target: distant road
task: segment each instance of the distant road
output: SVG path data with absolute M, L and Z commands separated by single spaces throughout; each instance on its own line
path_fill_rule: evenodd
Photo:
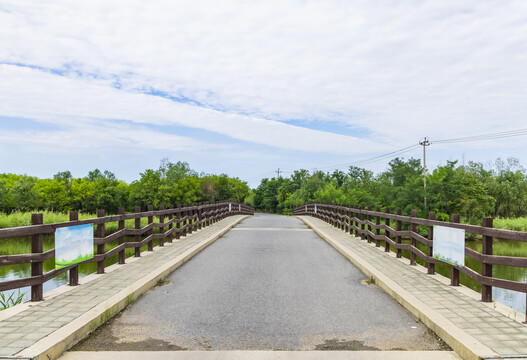
M 251 350 L 387 350 L 394 349 L 417 350 L 440 350 L 443 344 L 391 298 L 374 285 L 367 284 L 364 275 L 334 249 L 296 218 L 259 214 L 244 221 L 169 276 L 166 283 L 147 292 L 118 316 L 72 350 Z

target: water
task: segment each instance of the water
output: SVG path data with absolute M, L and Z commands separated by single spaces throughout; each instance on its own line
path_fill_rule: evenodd
M 31 253 L 31 237 L 25 237 L 0 239 L 0 255 L 4 255 L 27 254 Z M 5 281 L 31 277 L 31 264 L 17 264 L 15 265 L 0 266 L 0 281 Z M 43 288 L 44 293 L 69 283 L 68 271 L 44 283 Z M 97 271 L 97 264 L 93 262 L 79 265 L 79 277 L 83 277 Z M 44 235 L 44 252 L 54 248 L 54 235 Z M 44 273 L 55 269 L 55 257 L 45 261 L 43 264 Z M 109 266 L 118 262 L 118 254 L 116 254 L 105 260 L 105 266 Z M 23 287 L 20 291 L 24 293 L 24 301 L 29 300 L 31 293 L 31 287 Z M 107 252 L 118 245 L 118 239 L 104 245 Z M 125 258 L 133 256 L 135 252 L 134 248 L 125 249 Z M 13 292 L 17 293 L 18 289 L 4 291 L 4 295 L 9 296 Z M 126 241 L 134 242 L 134 237 L 129 235 L 126 239 Z M 142 252 L 147 250 L 147 244 L 140 248 Z M 153 241 L 154 246 L 158 246 L 158 240 Z M 94 255 L 97 249 L 94 246 Z

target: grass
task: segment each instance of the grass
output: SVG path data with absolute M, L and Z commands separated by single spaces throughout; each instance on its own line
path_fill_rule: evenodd
M 0 311 L 16 305 L 21 303 L 26 293 L 22 293 L 19 288 L 17 292 L 13 292 L 8 296 L 7 297 L 4 293 L 0 292 Z
M 497 228 L 518 231 L 527 232 L 527 217 L 524 217 L 520 218 L 498 218 L 494 219 L 494 227 Z
M 60 223 L 69 221 L 69 214 L 65 213 L 55 212 L 44 210 L 46 211 L 22 212 L 15 212 L 8 214 L 0 212 L 0 229 L 7 228 L 27 226 L 31 226 L 31 213 L 43 213 L 43 220 L 44 224 Z M 110 234 L 118 230 L 118 222 L 105 223 L 105 231 L 106 235 Z M 79 212 L 79 220 L 86 220 L 96 218 L 96 214 L 84 213 Z M 125 220 L 125 227 L 131 229 L 135 227 L 135 219 Z M 149 220 L 145 217 L 141 219 L 141 227 L 147 226 Z M 153 222 L 159 222 L 159 217 L 154 217 Z M 165 216 L 165 222 L 168 220 Z

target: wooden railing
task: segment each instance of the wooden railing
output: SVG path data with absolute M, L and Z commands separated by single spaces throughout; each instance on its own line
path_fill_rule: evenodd
M 140 256 L 142 246 L 147 245 L 148 251 L 152 251 L 154 238 L 159 240 L 159 246 L 164 246 L 165 241 L 170 242 L 212 224 L 229 216 L 242 214 L 249 215 L 254 214 L 254 210 L 250 207 L 234 201 L 223 201 L 221 202 L 178 205 L 174 208 L 171 204 L 166 210 L 163 205 L 154 211 L 152 206 L 148 206 L 148 211 L 142 213 L 140 207 L 135 207 L 135 212 L 126 214 L 123 208 L 119 208 L 119 215 L 105 216 L 104 210 L 97 210 L 97 218 L 82 220 L 78 220 L 78 212 L 74 211 L 70 212 L 70 222 L 43 224 L 43 214 L 32 214 L 32 225 L 23 227 L 0 229 L 0 239 L 24 237 L 31 236 L 31 254 L 7 255 L 0 255 L 0 266 L 31 263 L 31 277 L 0 282 L 0 291 L 9 290 L 31 286 L 31 301 L 39 301 L 43 300 L 43 283 L 69 270 L 69 285 L 78 285 L 78 264 L 60 269 L 43 272 L 43 262 L 55 257 L 55 248 L 43 252 L 43 234 L 53 234 L 57 228 L 87 224 L 96 224 L 94 242 L 97 251 L 93 258 L 82 263 L 97 262 L 97 274 L 105 273 L 105 260 L 118 253 L 119 264 L 125 264 L 125 248 L 135 248 L 135 258 Z M 118 222 L 118 230 L 110 234 L 105 234 L 105 223 Z M 118 245 L 110 250 L 105 252 L 105 244 L 118 239 Z M 135 219 L 134 229 L 125 228 L 125 220 Z M 141 227 L 141 218 L 148 218 L 148 225 Z M 134 236 L 134 242 L 126 241 L 126 236 Z M 159 217 L 159 222 L 153 222 L 154 216 Z M 159 233 L 153 233 L 155 228 L 159 229 Z
M 459 287 L 459 273 L 461 272 L 482 285 L 481 301 L 486 302 L 492 302 L 492 287 L 497 287 L 527 293 L 527 283 L 520 282 L 493 277 L 492 270 L 492 265 L 502 265 L 516 267 L 527 268 L 527 257 L 493 256 L 493 239 L 496 238 L 527 242 L 527 232 L 513 231 L 493 228 L 493 218 L 484 218 L 482 226 L 459 224 L 460 216 L 455 214 L 451 216 L 451 222 L 436 221 L 434 212 L 430 212 L 428 219 L 419 218 L 416 211 L 412 211 L 411 216 L 401 216 L 401 210 L 397 209 L 395 214 L 391 213 L 389 208 L 385 208 L 383 213 L 378 206 L 373 212 L 373 207 L 369 207 L 349 205 L 339 205 L 320 203 L 310 203 L 299 207 L 294 210 L 294 215 L 307 215 L 317 217 L 342 230 L 370 242 L 375 241 L 375 245 L 379 248 L 384 241 L 384 250 L 389 253 L 391 245 L 394 249 L 398 258 L 402 257 L 402 250 L 408 250 L 410 254 L 410 264 L 415 266 L 417 256 L 427 263 L 428 274 L 435 274 L 435 264 L 443 264 L 451 267 L 451 285 Z M 482 236 L 482 253 L 465 246 L 465 255 L 483 264 L 481 274 L 468 267 L 459 267 L 439 260 L 433 257 L 433 225 L 462 229 L 467 233 Z M 417 230 L 418 225 L 427 227 L 427 236 L 422 236 Z M 427 250 L 426 254 L 418 248 L 417 243 L 425 244 Z M 395 228 L 391 227 L 395 221 Z

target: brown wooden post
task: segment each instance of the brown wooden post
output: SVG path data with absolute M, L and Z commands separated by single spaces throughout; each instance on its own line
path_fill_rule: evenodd
M 147 244 L 148 246 L 147 251 L 153 251 L 153 239 L 151 239 Z M 148 218 L 148 223 L 149 225 L 153 223 L 153 215 L 149 215 Z M 153 206 L 147 206 L 147 211 L 149 212 L 153 212 Z M 153 229 L 149 229 L 151 230 L 147 231 L 146 235 L 149 236 L 153 234 Z
M 460 274 L 459 269 L 454 266 L 451 266 L 451 286 L 459 286 L 459 280 Z M 460 215 L 458 214 L 452 214 L 451 219 L 452 222 L 455 223 L 459 223 L 460 221 Z
M 402 222 L 399 220 L 397 220 L 396 223 L 396 231 L 402 231 Z M 402 256 L 402 250 L 400 249 L 396 249 L 396 256 L 397 258 L 401 258 Z M 402 244 L 402 237 L 400 236 L 396 236 L 396 243 L 398 244 Z M 402 211 L 399 207 L 397 210 L 396 208 L 396 215 L 400 216 L 401 214 L 402 216 Z
M 187 219 L 185 219 L 182 223 L 182 229 L 181 234 L 182 236 L 186 236 L 187 232 L 187 226 L 186 228 L 187 223 Z M 187 218 L 188 211 L 182 211 L 182 218 L 183 220 L 186 216 Z M 187 205 L 186 203 L 182 205 L 184 209 L 188 207 L 188 203 Z
M 101 224 L 97 224 L 96 232 L 96 236 L 101 239 L 105 237 L 105 223 L 99 223 Z M 97 274 L 103 274 L 105 268 L 104 259 L 97 262 Z M 100 254 L 104 255 L 105 251 L 105 244 L 98 244 L 97 247 L 97 254 L 100 255 Z M 97 212 L 97 217 L 100 218 L 105 216 L 105 211 L 102 209 L 98 209 Z
M 199 211 L 199 205 L 196 201 L 194 204 L 195 209 L 194 211 L 194 215 L 195 219 L 193 220 L 194 222 L 194 229 L 192 230 L 197 231 L 198 229 Z
M 348 222 L 348 231 L 350 235 L 353 235 L 353 231 L 352 227 L 353 223 L 352 217 L 353 217 L 352 209 L 352 205 L 350 203 L 347 207 L 347 214 L 350 218 Z
M 361 225 L 361 239 L 365 239 L 365 235 L 364 231 L 365 229 L 365 225 L 363 222 Z M 364 204 L 363 206 L 362 204 L 360 211 L 361 209 L 360 216 L 360 220 L 363 221 L 365 217 L 363 211 L 365 208 Z
M 78 284 L 79 274 L 78 269 L 78 265 L 74 265 L 69 271 L 69 285 L 72 286 L 77 286 Z M 77 221 L 78 219 L 78 211 L 70 211 L 69 214 L 69 220 L 72 221 Z
M 176 240 L 179 240 L 180 238 L 180 231 L 181 225 L 180 221 L 181 217 L 181 204 L 177 204 L 176 206 L 178 211 L 176 213 Z
M 410 256 L 410 265 L 416 265 L 416 255 L 413 251 L 411 251 Z M 412 250 L 412 248 L 415 249 L 417 248 L 417 241 L 411 233 L 411 249 Z M 416 233 L 417 231 L 417 224 L 410 222 L 410 226 L 411 232 L 412 233 Z M 411 217 L 417 218 L 417 211 L 412 209 L 411 213 Z
M 173 234 L 172 231 L 168 237 L 168 242 L 171 243 L 173 242 Z M 169 221 L 173 220 L 173 212 L 171 211 L 168 215 L 168 217 Z M 170 223 L 169 226 L 169 231 L 173 229 L 173 223 Z M 169 204 L 169 209 L 173 210 L 173 204 Z
M 376 217 L 376 225 L 380 225 L 380 217 L 378 214 Z M 376 239 L 376 247 L 380 247 L 381 241 L 380 239 Z M 379 230 L 381 229 L 376 229 L 375 234 L 375 235 L 380 236 L 381 231 Z M 376 208 L 376 212 L 380 212 L 380 206 L 377 206 Z
M 493 255 L 493 236 L 483 236 L 482 241 L 482 254 L 487 255 Z M 482 284 L 482 302 L 492 302 L 492 286 Z M 488 277 L 492 277 L 492 264 L 485 263 L 485 259 L 482 264 L 482 275 Z M 493 219 L 488 217 L 483 218 L 483 227 L 493 228 Z
M 188 212 L 189 218 L 190 216 L 188 223 L 189 225 L 188 230 L 188 234 L 192 234 L 193 230 L 193 221 L 194 212 L 193 203 L 189 203 L 188 205 L 190 209 Z
M 355 210 L 353 214 L 356 219 L 355 224 L 357 228 L 356 230 L 355 228 L 355 236 L 358 237 L 359 237 L 359 225 L 358 220 L 360 217 L 359 213 L 356 211 Z M 357 209 L 360 207 L 357 205 L 353 205 L 354 209 L 358 210 Z
M 203 202 L 199 202 L 198 205 L 198 228 L 196 229 L 201 230 L 202 228 L 202 216 L 203 210 L 202 205 L 203 207 Z
M 38 234 L 32 235 L 31 250 L 33 254 L 43 252 L 43 234 Z M 43 301 L 43 284 L 42 282 L 39 284 L 31 286 L 31 301 Z M 42 260 L 37 262 L 31 262 L 31 276 L 39 276 L 43 275 L 43 264 Z M 43 224 L 43 214 L 39 213 L 31 215 L 31 225 L 39 225 Z
M 141 218 L 139 217 L 140 218 L 135 218 L 135 229 L 141 229 Z M 139 246 L 138 246 L 133 249 L 135 250 L 134 257 L 140 257 L 140 250 L 141 250 Z M 134 242 L 140 242 L 141 240 L 141 235 L 138 234 L 134 236 Z M 134 212 L 136 213 L 140 213 L 141 211 L 141 207 L 139 206 L 135 206 L 134 208 Z
M 377 213 L 377 216 L 375 216 L 375 225 L 381 225 L 381 218 Z M 380 240 L 375 240 L 375 247 L 380 247 L 381 245 L 381 240 L 379 239 Z M 375 229 L 375 235 L 381 236 L 381 229 Z M 381 207 L 379 206 L 378 205 L 375 209 L 375 211 L 379 212 L 381 211 Z
M 118 263 L 121 264 L 125 264 L 125 249 L 123 249 L 119 252 L 118 259 L 119 257 Z M 123 219 L 118 221 L 118 230 L 119 230 L 124 232 L 125 226 L 125 220 Z M 120 245 L 125 243 L 125 235 L 121 235 L 123 236 L 119 237 L 118 244 Z M 120 215 L 124 215 L 125 213 L 125 208 L 123 207 L 119 207 L 118 210 L 118 214 Z
M 368 244 L 372 242 L 372 239 L 368 232 L 367 237 Z M 368 213 L 367 218 L 368 222 L 371 222 L 371 215 L 369 214 Z M 368 224 L 367 228 L 370 233 L 372 229 L 370 224 Z M 368 211 L 372 211 L 373 206 L 368 206 Z
M 165 215 L 161 214 L 159 216 L 159 221 L 161 224 L 165 222 L 164 221 Z M 164 237 L 159 239 L 159 245 L 160 247 L 164 246 Z M 164 234 L 164 227 L 160 227 L 159 229 L 159 233 L 162 234 Z M 164 205 L 160 204 L 162 205 L 159 205 L 159 210 L 164 210 Z
M 435 274 L 435 264 L 433 263 L 428 263 L 428 274 L 432 275 Z M 428 239 L 433 242 L 433 226 L 429 226 L 428 229 Z M 428 246 L 428 256 L 433 257 L 433 244 L 432 242 L 432 246 Z M 435 220 L 436 216 L 436 212 L 429 212 L 429 217 L 427 217 L 431 220 Z
M 390 243 L 387 241 L 385 241 L 385 252 L 390 252 Z M 385 224 L 388 228 L 390 225 L 390 220 L 387 216 L 385 219 Z M 385 236 L 388 238 L 390 238 L 390 232 L 386 230 L 385 231 Z M 390 214 L 390 208 L 388 207 L 385 208 L 385 213 L 388 214 Z

